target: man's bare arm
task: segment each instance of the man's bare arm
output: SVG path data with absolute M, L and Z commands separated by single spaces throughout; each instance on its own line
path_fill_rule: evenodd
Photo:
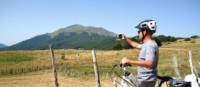
M 135 65 L 139 66 L 146 67 L 148 68 L 153 66 L 153 61 L 151 60 L 146 59 L 148 60 L 130 60 L 126 58 L 123 58 L 121 61 L 122 64 L 126 64 L 126 63 Z
M 149 68 L 153 66 L 153 62 L 150 60 L 141 61 L 139 60 L 140 61 L 135 61 L 129 60 L 128 63 L 131 64 L 140 66 Z
M 134 41 L 133 41 L 126 37 L 125 39 L 129 45 L 130 45 L 135 48 L 141 48 L 141 45 L 138 43 Z

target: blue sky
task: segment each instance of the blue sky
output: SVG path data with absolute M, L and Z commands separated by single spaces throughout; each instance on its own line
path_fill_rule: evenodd
M 200 27 L 199 29 L 200 24 L 199 19 L 200 21 L 200 0 L 0 0 L 0 43 L 3 43 L 7 45 L 11 45 L 19 42 L 33 37 L 42 34 L 52 32 L 60 28 L 75 24 L 81 24 L 87 26 L 92 26 L 103 27 L 110 31 L 117 33 L 123 33 L 129 36 L 133 36 L 137 35 L 136 30 L 134 27 L 141 21 L 145 19 L 153 19 L 157 20 L 158 30 L 157 35 L 161 34 L 168 35 L 183 37 L 189 37 L 192 35 L 200 35 Z

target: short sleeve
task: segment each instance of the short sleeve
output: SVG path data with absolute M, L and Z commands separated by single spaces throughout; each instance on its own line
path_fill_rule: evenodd
M 150 60 L 154 61 L 155 55 L 156 55 L 155 52 L 156 51 L 154 47 L 150 46 L 147 46 L 146 49 L 146 54 L 145 58 L 148 60 Z

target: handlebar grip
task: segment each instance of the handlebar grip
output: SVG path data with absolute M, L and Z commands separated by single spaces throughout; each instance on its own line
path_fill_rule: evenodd
M 120 64 L 120 67 L 124 67 L 131 66 L 133 65 L 127 63 L 125 64 Z

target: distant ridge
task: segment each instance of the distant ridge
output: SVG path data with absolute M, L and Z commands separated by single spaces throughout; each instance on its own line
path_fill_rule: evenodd
M 5 44 L 0 43 L 0 48 L 8 47 L 5 45 Z
M 116 34 L 105 29 L 101 27 L 86 26 L 84 26 L 79 24 L 75 24 L 64 28 L 62 28 L 52 33 L 50 33 L 51 36 L 55 36 L 61 34 L 59 33 L 70 32 L 74 32 L 79 33 L 86 32 L 90 34 L 94 33 L 99 35 L 102 36 L 112 36 L 112 37 L 116 35 Z
M 25 40 L 14 45 L 4 48 L 0 49 L 3 50 L 33 50 L 48 49 L 48 45 L 51 44 L 53 44 L 54 48 L 63 49 L 94 49 L 92 48 L 99 49 L 104 49 L 102 50 L 112 49 L 112 48 L 117 42 L 115 38 L 116 34 L 105 29 L 100 27 L 87 26 L 79 25 L 81 24 L 77 24 L 66 27 L 58 29 L 57 31 L 36 36 L 27 40 Z

